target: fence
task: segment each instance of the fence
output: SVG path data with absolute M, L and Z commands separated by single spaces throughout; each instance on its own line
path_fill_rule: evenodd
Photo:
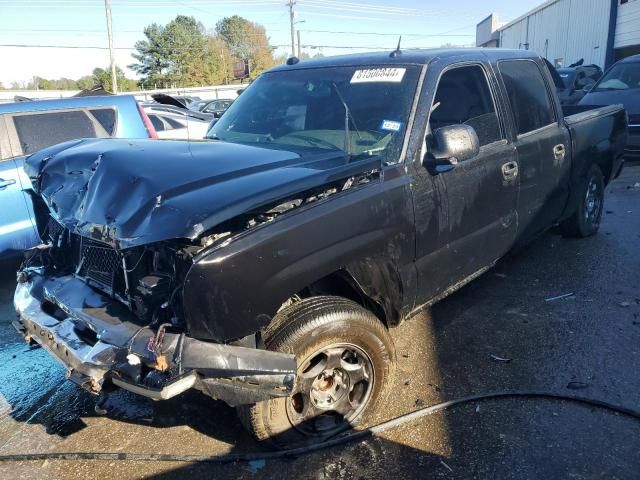
M 142 101 L 151 100 L 151 95 L 158 93 L 162 93 L 172 95 L 179 95 L 198 96 L 205 100 L 222 98 L 225 99 L 233 99 L 237 97 L 237 91 L 247 85 L 223 85 L 217 86 L 196 87 L 173 89 L 157 89 L 140 91 L 124 92 L 119 92 L 120 95 L 134 95 L 137 99 Z M 70 97 L 78 93 L 80 90 L 0 90 L 0 103 L 13 102 L 15 96 L 20 96 L 35 100 L 46 99 L 53 99 Z

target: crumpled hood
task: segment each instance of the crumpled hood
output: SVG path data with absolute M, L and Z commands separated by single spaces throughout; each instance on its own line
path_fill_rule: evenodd
M 82 235 L 106 241 L 120 248 L 124 248 L 177 238 L 195 239 L 204 231 L 240 214 L 308 189 L 380 167 L 380 158 L 375 158 L 349 163 L 345 154 L 333 151 L 302 156 L 294 152 L 219 142 L 193 142 L 146 140 L 87 139 L 68 142 L 45 149 L 30 156 L 24 164 L 36 192 L 40 194 L 56 218 L 70 229 Z

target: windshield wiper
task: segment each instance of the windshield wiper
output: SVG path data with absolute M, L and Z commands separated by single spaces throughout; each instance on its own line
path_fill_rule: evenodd
M 358 129 L 354 119 L 346 102 L 335 82 L 332 83 L 332 84 L 344 108 L 345 112 L 345 125 L 344 130 L 345 134 L 344 143 L 344 150 L 350 157 L 351 153 L 351 146 L 349 124 L 350 119 L 355 129 L 359 139 L 362 139 L 359 129 Z

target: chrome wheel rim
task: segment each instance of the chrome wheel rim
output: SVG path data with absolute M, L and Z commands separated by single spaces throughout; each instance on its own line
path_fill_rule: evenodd
M 598 188 L 598 184 L 592 176 L 589 182 L 585 197 L 585 204 L 584 213 L 586 221 L 590 224 L 596 224 L 599 222 L 602 204 L 602 199 Z
M 374 384 L 374 374 L 373 365 L 369 356 L 364 350 L 352 344 L 336 343 L 321 348 L 300 363 L 296 385 L 287 401 L 287 415 L 295 429 L 308 436 L 330 436 L 347 428 L 362 412 L 370 400 Z

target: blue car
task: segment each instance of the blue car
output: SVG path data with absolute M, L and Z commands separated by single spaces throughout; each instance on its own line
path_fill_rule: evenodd
M 119 138 L 155 138 L 155 132 L 148 118 L 133 96 L 92 96 L 0 104 L 0 259 L 12 257 L 33 246 L 39 242 L 34 224 L 32 206 L 25 190 L 30 189 L 30 182 L 23 169 L 23 162 L 25 157 L 46 147 L 73 139 L 114 137 Z

